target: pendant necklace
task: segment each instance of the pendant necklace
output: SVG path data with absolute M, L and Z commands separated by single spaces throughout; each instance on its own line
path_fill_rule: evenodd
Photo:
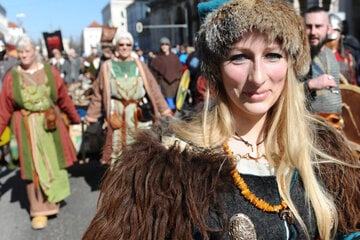
M 295 218 L 284 199 L 281 199 L 280 204 L 272 205 L 263 199 L 256 196 L 248 187 L 248 186 L 236 168 L 236 161 L 233 152 L 231 151 L 227 142 L 224 142 L 222 146 L 225 153 L 231 158 L 233 166 L 231 173 L 233 179 L 235 184 L 240 191 L 241 195 L 247 200 L 254 206 L 264 212 L 274 213 L 278 213 L 281 220 L 286 220 L 288 224 L 293 225 L 295 222 Z M 263 142 L 264 140 L 260 141 Z
M 247 146 L 251 148 L 251 152 L 245 153 L 247 154 L 241 155 L 239 154 L 240 157 L 243 158 L 250 160 L 256 160 L 256 161 L 264 157 L 266 158 L 266 157 L 265 153 L 261 154 L 258 150 L 258 146 L 264 142 L 265 140 L 265 138 L 259 142 L 255 144 L 252 144 L 248 141 L 244 139 L 236 133 L 235 134 L 236 139 L 240 140 L 241 141 Z

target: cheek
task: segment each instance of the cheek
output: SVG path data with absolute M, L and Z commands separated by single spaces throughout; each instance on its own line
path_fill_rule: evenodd
M 274 66 L 269 69 L 268 74 L 273 81 L 278 82 L 284 81 L 285 77 L 286 79 L 287 71 L 287 64 L 279 64 Z
M 284 59 L 274 64 L 271 64 L 265 65 L 266 69 L 266 74 L 270 80 L 274 83 L 286 81 L 285 80 L 287 76 L 288 62 L 288 61 Z
M 235 87 L 239 89 L 242 89 L 246 82 L 247 77 L 247 69 L 242 67 L 231 65 L 226 65 L 221 67 L 221 74 L 223 81 L 223 82 L 225 89 L 229 89 L 229 88 L 233 89 Z

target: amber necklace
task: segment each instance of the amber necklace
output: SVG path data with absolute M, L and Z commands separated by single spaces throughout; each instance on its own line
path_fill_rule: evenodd
M 282 199 L 280 204 L 276 205 L 272 205 L 262 199 L 257 197 L 255 194 L 250 191 L 244 179 L 240 175 L 236 167 L 235 158 L 227 143 L 224 141 L 223 146 L 224 151 L 229 155 L 232 160 L 234 167 L 231 171 L 231 174 L 233 178 L 234 182 L 240 191 L 243 197 L 247 200 L 253 205 L 257 208 L 265 212 L 278 213 L 281 219 L 286 220 L 290 224 L 294 224 L 294 218 L 292 212 L 288 208 L 287 203 Z

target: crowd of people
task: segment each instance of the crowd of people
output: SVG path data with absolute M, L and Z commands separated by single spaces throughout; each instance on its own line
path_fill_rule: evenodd
M 172 49 L 171 40 L 165 36 L 159 39 L 159 51 L 143 51 L 140 46 L 136 46 L 132 35 L 125 31 L 117 31 L 110 43 L 103 44 L 101 52 L 95 48 L 90 56 L 82 58 L 72 49 L 66 54 L 55 48 L 51 53 L 52 57 L 46 61 L 40 58 L 35 43 L 27 36 L 21 37 L 16 45 L 17 57 L 0 54 L 0 134 L 10 127 L 15 139 L 21 178 L 25 181 L 32 229 L 45 229 L 48 217 L 59 213 L 59 205 L 70 193 L 70 185 L 66 169 L 79 160 L 69 133 L 69 125 L 82 123 L 88 127 L 100 122 L 107 130 L 99 161 L 109 167 L 101 185 L 97 212 L 83 236 L 84 240 L 99 239 L 360 239 L 360 167 L 359 158 L 343 133 L 342 104 L 340 84 L 358 85 L 358 49 L 349 47 L 349 37 L 344 32 L 344 23 L 339 17 L 318 6 L 311 7 L 301 16 L 287 3 L 281 0 L 215 0 L 199 3 L 198 8 L 201 24 L 194 49 L 184 44 Z M 187 103 L 192 115 L 185 117 L 177 115 L 176 96 L 183 73 L 187 69 L 191 72 Z M 80 112 L 70 89 L 79 82 L 92 84 L 92 91 L 85 106 L 80 104 L 85 113 Z M 0 40 L 0 53 L 4 46 Z

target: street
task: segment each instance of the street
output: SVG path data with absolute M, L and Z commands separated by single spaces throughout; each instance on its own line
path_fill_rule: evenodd
M 80 240 L 95 213 L 97 200 L 99 192 L 99 185 L 106 169 L 95 160 L 91 160 L 88 164 L 76 164 L 68 169 L 70 178 L 71 194 L 61 205 L 60 213 L 55 218 L 49 218 L 47 227 L 42 230 L 32 230 L 30 219 L 28 212 L 28 203 L 24 184 L 21 180 L 19 170 L 11 171 L 7 170 L 0 172 L 0 240 Z

